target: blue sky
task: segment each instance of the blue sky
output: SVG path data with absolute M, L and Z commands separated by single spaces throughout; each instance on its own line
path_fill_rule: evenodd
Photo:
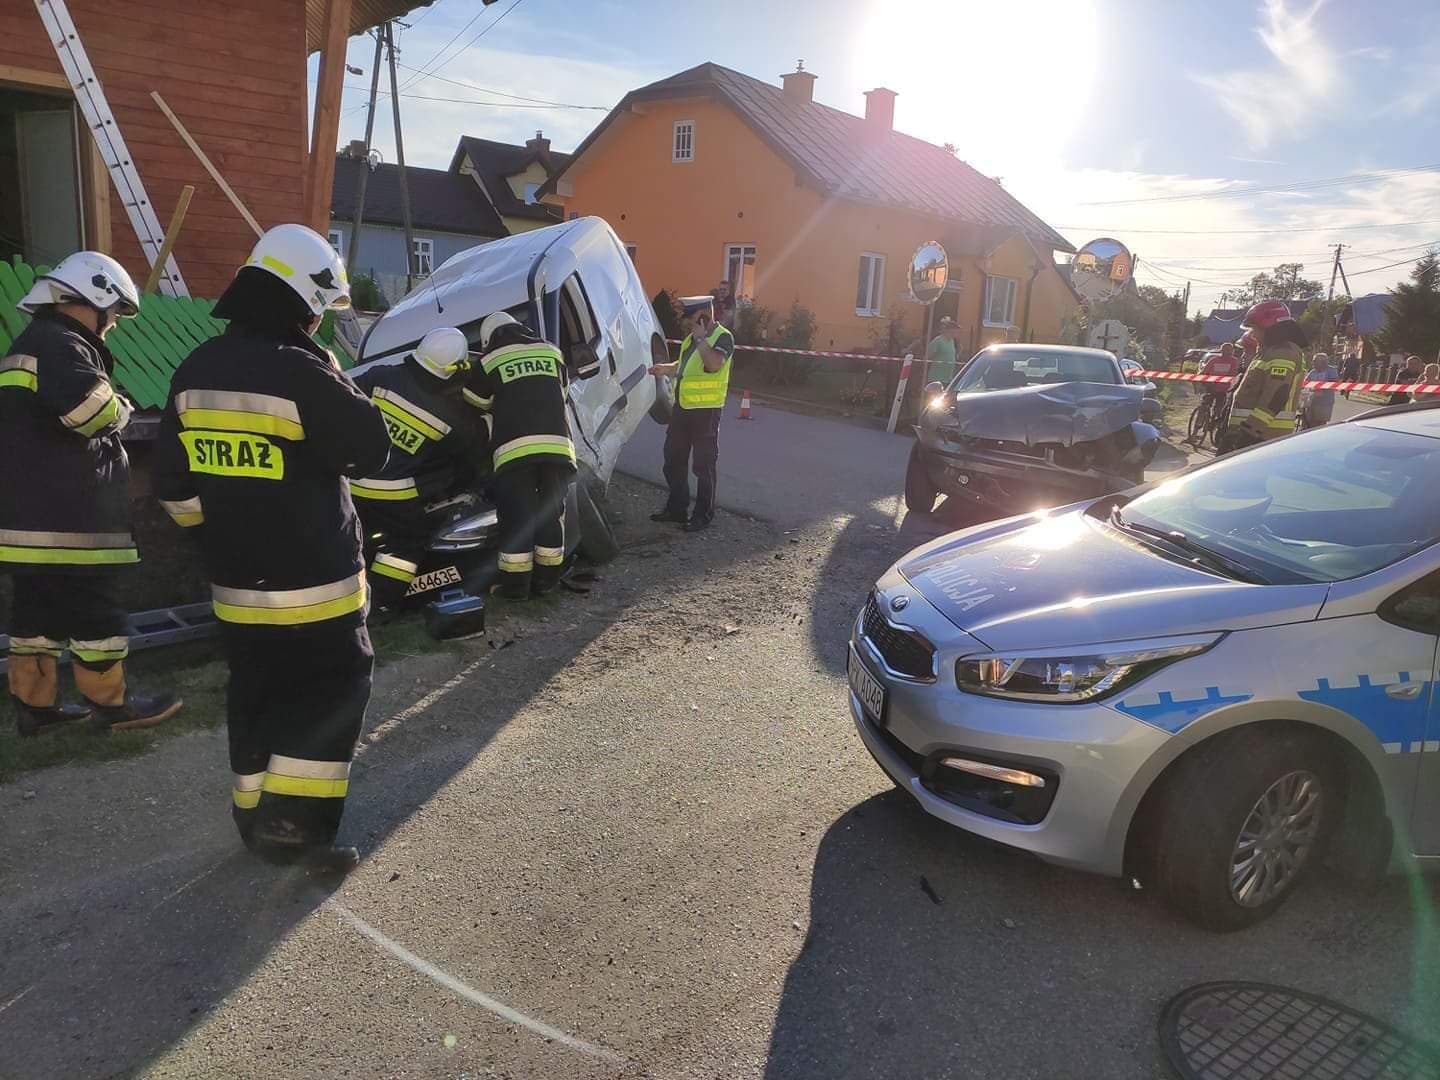
M 603 111 L 539 108 L 443 79 L 546 101 L 609 107 L 629 89 L 709 59 L 774 82 L 800 59 L 818 76 L 816 99 L 851 112 L 863 112 L 863 91 L 882 84 L 898 91 L 896 127 L 933 142 L 955 142 L 960 156 L 994 177 L 1077 244 L 1106 233 L 1127 242 L 1140 258 L 1140 280 L 1169 288 L 1193 281 L 1192 307 L 1205 307 L 1221 289 L 1283 259 L 1305 262 L 1309 276 L 1329 280 L 1328 246 L 1344 241 L 1354 293 L 1384 290 L 1407 273 L 1407 261 L 1440 235 L 1440 169 L 1440 130 L 1440 3 L 1422 0 L 1207 0 L 1206 4 L 1112 0 L 735 0 L 717 4 L 557 0 L 503 0 L 483 10 L 477 0 L 441 0 L 412 14 L 399 36 L 400 64 L 434 71 L 429 77 L 402 68 L 406 147 L 409 163 L 444 168 L 461 133 L 520 142 L 542 127 L 558 149 L 571 149 L 604 115 Z M 349 76 L 340 141 L 362 136 L 366 78 Z M 388 99 L 382 98 L 375 143 L 393 161 Z M 374 42 L 356 38 L 348 59 L 369 74 Z M 465 98 L 493 105 L 460 104 L 426 98 Z

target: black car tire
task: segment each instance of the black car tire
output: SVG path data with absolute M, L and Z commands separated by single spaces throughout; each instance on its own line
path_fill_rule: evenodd
M 904 493 L 905 501 L 908 511 L 930 514 L 934 509 L 939 492 L 929 477 L 921 444 L 917 441 L 912 447 L 907 464 Z
M 1317 737 L 1295 729 L 1246 728 L 1213 738 L 1183 758 L 1167 778 L 1148 839 L 1148 862 L 1159 893 L 1191 920 L 1209 930 L 1228 932 L 1254 925 L 1272 914 L 1321 861 L 1328 841 L 1343 815 L 1343 770 Z M 1300 773 L 1311 778 L 1316 793 L 1314 838 L 1295 859 L 1295 868 L 1268 901 L 1244 906 L 1232 894 L 1232 875 L 1241 832 L 1266 793 Z M 1303 821 L 1306 815 L 1296 815 L 1291 821 Z
M 588 561 L 595 564 L 603 564 L 612 561 L 621 551 L 611 523 L 604 494 L 598 481 L 583 472 L 577 480 L 576 491 L 577 514 L 580 530 L 578 553 Z

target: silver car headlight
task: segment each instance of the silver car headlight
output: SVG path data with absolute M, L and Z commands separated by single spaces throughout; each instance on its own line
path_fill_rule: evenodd
M 961 657 L 956 663 L 956 680 L 959 690 L 989 697 L 1061 704 L 1095 701 L 1122 690 L 1169 664 L 1207 651 L 1224 635 L 1214 636 L 1140 648 L 1095 646 L 1093 651 L 1067 650 L 1062 652 L 1040 651 L 1033 653 L 991 653 Z

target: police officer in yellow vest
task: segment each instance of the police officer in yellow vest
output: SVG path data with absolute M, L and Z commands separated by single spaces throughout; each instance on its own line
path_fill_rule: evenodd
M 653 521 L 682 523 L 692 533 L 709 527 L 714 516 L 719 423 L 726 400 L 734 350 L 734 337 L 730 330 L 714 321 L 712 296 L 680 298 L 687 335 L 681 345 L 679 362 L 653 365 L 650 374 L 677 376 L 676 407 L 669 425 L 664 448 L 664 473 L 670 493 L 665 508 L 650 517 Z M 690 496 L 687 468 L 692 464 L 698 487 L 693 512 L 689 512 Z

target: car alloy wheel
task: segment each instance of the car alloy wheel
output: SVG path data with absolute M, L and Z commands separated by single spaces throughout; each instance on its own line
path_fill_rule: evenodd
M 1297 770 L 1281 776 L 1262 794 L 1250 811 L 1232 847 L 1230 885 L 1231 897 L 1242 907 L 1255 908 L 1269 903 L 1287 890 L 1310 859 L 1321 832 L 1323 802 L 1321 782 L 1315 774 L 1306 770 Z

